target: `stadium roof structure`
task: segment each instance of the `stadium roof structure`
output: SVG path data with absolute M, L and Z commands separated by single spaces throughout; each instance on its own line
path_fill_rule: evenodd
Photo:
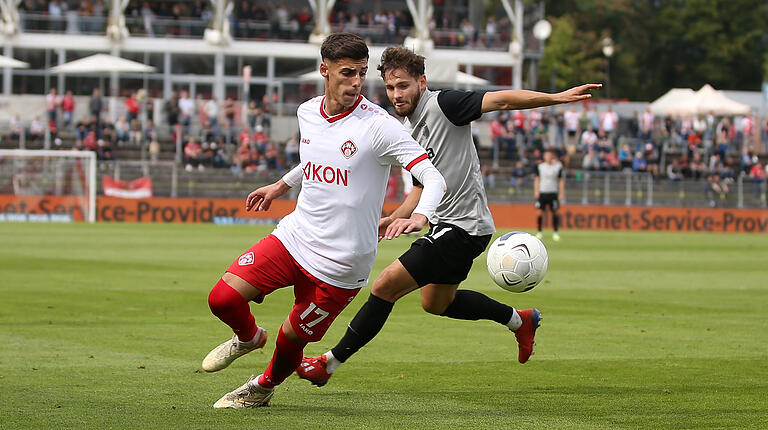
M 0 55 L 0 68 L 28 68 L 29 64 L 12 58 Z

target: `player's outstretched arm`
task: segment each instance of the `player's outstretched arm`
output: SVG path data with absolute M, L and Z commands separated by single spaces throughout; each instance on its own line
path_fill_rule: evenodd
M 481 109 L 483 113 L 494 111 L 503 110 L 525 109 L 548 106 L 579 101 L 588 99 L 592 97 L 590 91 L 600 89 L 603 84 L 584 84 L 564 91 L 559 93 L 546 93 L 528 90 L 505 90 L 484 93 Z

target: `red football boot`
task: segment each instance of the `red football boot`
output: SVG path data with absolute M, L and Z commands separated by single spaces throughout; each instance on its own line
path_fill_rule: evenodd
M 310 381 L 314 386 L 321 387 L 326 384 L 332 375 L 326 372 L 327 357 L 324 355 L 317 357 L 304 357 L 296 370 L 297 375 L 301 378 Z
M 536 329 L 540 326 L 541 314 L 538 309 L 527 309 L 523 310 L 516 310 L 522 321 L 521 327 L 514 331 L 518 344 L 519 351 L 518 360 L 521 363 L 526 363 L 529 359 L 533 352 L 535 344 L 534 340 Z

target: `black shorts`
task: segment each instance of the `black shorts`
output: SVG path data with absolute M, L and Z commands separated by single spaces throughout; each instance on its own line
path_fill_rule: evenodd
M 430 227 L 428 234 L 414 241 L 409 250 L 399 257 L 400 262 L 416 281 L 420 287 L 429 284 L 444 284 L 457 285 L 466 279 L 475 258 L 482 254 L 490 241 L 492 235 L 476 236 L 471 235 L 461 228 L 447 223 L 439 223 Z
M 545 210 L 548 206 L 552 211 L 558 211 L 559 207 L 558 193 L 540 193 L 540 196 L 538 200 L 535 205 L 537 209 Z

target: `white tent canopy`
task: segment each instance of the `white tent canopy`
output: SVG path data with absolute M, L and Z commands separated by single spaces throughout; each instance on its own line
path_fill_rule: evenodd
M 686 102 L 689 99 L 694 96 L 695 92 L 691 89 L 687 88 L 673 88 L 650 104 L 651 112 L 656 115 L 667 115 L 667 109 L 671 106 Z
M 101 73 L 105 72 L 122 73 L 145 73 L 155 71 L 155 68 L 147 65 L 122 58 L 105 54 L 97 54 L 90 56 L 53 67 L 51 71 L 58 73 Z
M 751 110 L 749 106 L 730 99 L 721 92 L 706 84 L 698 91 L 691 95 L 685 96 L 685 92 L 679 93 L 678 97 L 670 98 L 670 102 L 666 105 L 662 104 L 662 111 L 658 112 L 662 114 L 682 116 L 697 115 L 703 115 L 711 113 L 715 115 L 745 115 L 749 114 Z M 661 101 L 671 93 L 667 93 L 654 103 Z
M 12 58 L 0 55 L 0 68 L 28 68 L 29 64 Z

